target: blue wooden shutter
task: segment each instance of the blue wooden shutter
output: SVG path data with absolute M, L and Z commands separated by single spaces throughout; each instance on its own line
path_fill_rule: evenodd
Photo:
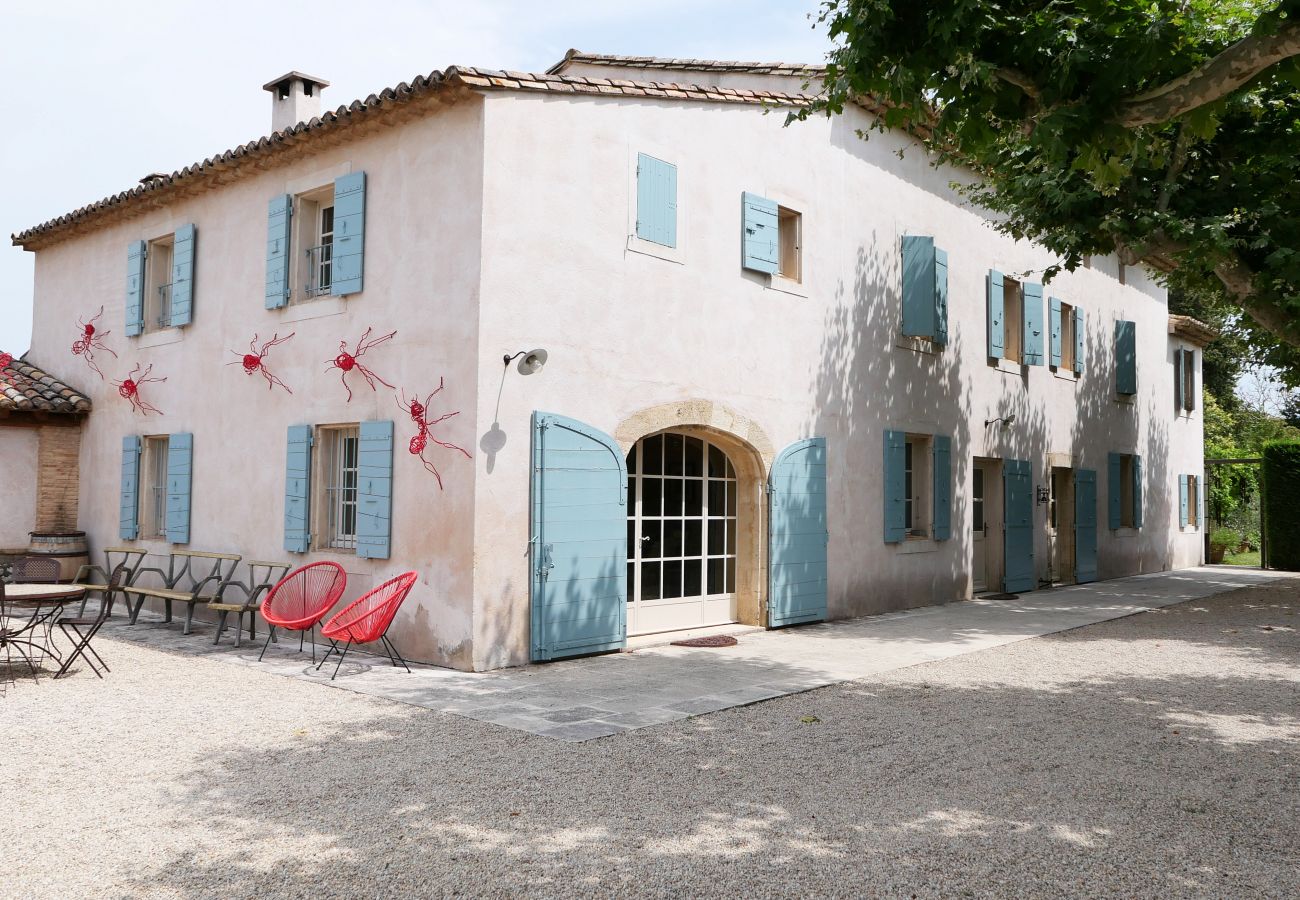
M 1184 528 L 1188 525 L 1189 519 L 1189 479 L 1187 474 L 1181 474 L 1178 476 L 1179 490 L 1179 526 Z
M 312 427 L 307 425 L 297 425 L 288 427 L 286 467 L 284 529 L 284 550 L 297 553 L 306 553 L 310 546 L 309 517 L 310 478 L 313 435 Z
M 121 477 L 119 528 L 119 537 L 126 540 L 134 540 L 138 535 L 138 488 L 141 441 L 140 436 L 128 435 L 123 438 L 123 453 Z
M 934 341 L 940 345 L 946 345 L 948 338 L 948 257 L 946 251 L 935 248 L 935 330 Z
M 174 233 L 171 299 L 170 326 L 175 327 L 188 325 L 192 320 L 196 242 L 196 227 L 192 224 L 186 224 Z
M 1085 318 L 1083 311 L 1076 306 L 1072 310 L 1071 315 L 1073 316 L 1075 348 L 1074 372 L 1080 375 L 1083 371 L 1085 336 L 1084 332 Z
M 676 166 L 640 152 L 637 167 L 637 199 L 636 234 L 638 238 L 669 247 L 676 247 L 677 183 L 677 173 Z
M 1011 593 L 1034 590 L 1036 586 L 1032 529 L 1033 496 L 1030 461 L 1004 459 L 1004 591 Z
M 286 194 L 274 197 L 269 202 L 265 308 L 272 309 L 286 306 L 289 297 L 291 257 L 290 252 L 290 233 L 292 213 L 292 197 Z
M 905 507 L 906 491 L 906 467 L 905 452 L 906 437 L 905 432 L 886 430 L 884 434 L 883 467 L 883 495 L 884 541 L 889 544 L 903 541 L 906 535 L 906 511 Z
M 1030 365 L 1042 365 L 1044 361 L 1044 319 L 1043 286 L 1037 283 L 1024 283 L 1022 293 L 1024 349 L 1023 363 Z
M 330 293 L 335 296 L 343 296 L 360 292 L 363 288 L 366 176 L 364 171 L 341 176 L 334 181 L 334 226 Z
M 394 425 L 392 420 L 361 422 L 359 433 L 357 529 L 356 550 L 358 556 L 364 558 L 388 559 L 390 555 L 393 473 L 393 447 Z
M 933 534 L 935 540 L 948 540 L 951 535 L 951 437 L 935 434 L 932 445 L 932 488 L 934 529 Z
M 1174 353 L 1174 392 L 1175 406 L 1176 410 L 1184 410 L 1184 405 L 1183 387 L 1184 369 L 1184 355 L 1182 349 L 1176 349 Z
M 769 274 L 777 274 L 779 266 L 779 245 L 778 236 L 779 228 L 778 205 L 775 201 L 745 191 L 742 195 L 742 268 Z
M 988 358 L 1002 358 L 1005 352 L 1004 345 L 1004 282 L 1003 273 L 991 269 L 987 278 Z
M 1122 523 L 1122 491 L 1121 474 L 1122 470 L 1121 455 L 1113 452 L 1108 454 L 1108 527 L 1112 530 L 1120 529 Z
M 904 235 L 902 239 L 902 335 L 935 338 L 936 310 L 936 270 L 934 238 L 926 236 Z
M 1049 301 L 1049 329 L 1050 335 L 1049 362 L 1052 367 L 1060 367 L 1062 359 L 1062 303 L 1059 298 L 1053 297 Z
M 627 564 L 627 472 L 624 454 L 611 437 L 583 423 L 557 415 L 535 411 L 532 424 L 531 543 L 531 659 L 546 660 L 623 648 L 626 642 Z
M 827 548 L 826 459 L 824 438 L 813 438 L 794 443 L 780 452 L 773 464 L 769 481 L 769 558 L 768 626 L 774 627 L 825 620 L 827 615 Z
M 175 545 L 189 543 L 190 535 L 193 437 L 191 433 L 175 433 L 168 436 L 166 512 L 165 520 L 167 540 Z
M 1123 395 L 1136 395 L 1137 387 L 1136 362 L 1136 333 L 1134 321 L 1116 321 L 1115 335 L 1116 383 L 1116 393 Z
M 1097 579 L 1097 498 L 1095 470 L 1077 469 L 1074 474 L 1075 496 L 1075 577 L 1076 583 L 1088 583 Z
M 1143 489 L 1142 460 L 1140 456 L 1134 455 L 1132 459 L 1132 470 L 1133 524 L 1135 528 L 1143 528 Z
M 143 330 L 144 313 L 143 309 L 145 272 L 145 264 L 147 252 L 146 241 L 140 240 L 130 243 L 128 251 L 128 265 L 125 310 L 125 329 L 128 336 L 139 335 Z

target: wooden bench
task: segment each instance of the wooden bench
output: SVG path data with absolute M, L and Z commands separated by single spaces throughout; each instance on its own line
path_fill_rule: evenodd
M 123 589 L 130 615 L 129 622 L 133 626 L 146 599 L 162 599 L 165 605 L 165 622 L 172 622 L 172 603 L 178 602 L 187 604 L 187 614 L 183 634 L 190 635 L 195 605 L 202 603 L 220 602 L 224 589 L 232 582 L 235 569 L 242 557 L 238 555 L 185 550 L 175 550 L 170 553 L 166 571 L 156 567 L 140 567 L 130 585 Z M 162 587 L 142 587 L 134 582 L 146 573 L 156 573 L 163 582 Z M 135 604 L 131 605 L 131 596 L 136 596 Z
M 253 560 L 246 563 L 249 577 L 247 582 L 228 580 L 216 600 L 208 603 L 208 609 L 220 613 L 214 643 L 218 644 L 226 627 L 227 618 L 230 613 L 235 613 L 235 647 L 240 646 L 243 615 L 248 614 L 248 632 L 250 639 L 255 639 L 256 614 L 260 607 L 262 595 L 270 591 L 286 574 L 291 565 L 284 563 Z M 227 594 L 234 594 L 237 590 L 244 595 L 241 602 L 231 602 Z

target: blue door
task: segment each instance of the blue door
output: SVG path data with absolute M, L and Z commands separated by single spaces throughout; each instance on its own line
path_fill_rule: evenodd
M 825 441 L 822 437 L 796 442 L 784 449 L 774 462 L 769 481 L 769 628 L 825 620 L 827 613 L 827 533 Z
M 1077 469 L 1074 474 L 1075 482 L 1075 579 L 1077 583 L 1094 582 L 1097 577 L 1097 494 L 1095 470 Z
M 627 478 L 624 455 L 611 437 L 583 423 L 557 415 L 535 411 L 533 418 L 531 509 L 531 659 L 538 661 L 619 649 L 626 643 Z
M 1032 522 L 1033 504 L 1030 461 L 1004 459 L 1004 591 L 1010 593 L 1034 590 L 1036 586 L 1034 566 Z

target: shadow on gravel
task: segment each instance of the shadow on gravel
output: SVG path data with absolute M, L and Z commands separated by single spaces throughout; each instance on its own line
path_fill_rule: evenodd
M 1235 606 L 1227 618 L 1191 604 L 1158 614 L 897 673 L 897 677 L 853 683 L 608 739 L 570 745 L 450 717 L 402 712 L 350 730 L 312 729 L 283 752 L 252 757 L 240 747 L 217 747 L 174 784 L 174 803 L 156 814 L 180 833 L 198 828 L 223 837 L 229 852 L 172 851 L 161 873 L 138 889 L 173 896 L 653 893 L 729 895 L 837 893 L 1175 895 L 1292 895 L 1298 893 L 1295 770 L 1300 755 L 1295 632 L 1251 632 L 1296 607 L 1280 599 Z

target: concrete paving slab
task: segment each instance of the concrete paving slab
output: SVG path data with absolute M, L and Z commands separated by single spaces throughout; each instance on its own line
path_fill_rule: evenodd
M 413 664 L 411 673 L 393 668 L 387 658 L 351 651 L 332 682 L 333 659 L 318 672 L 293 640 L 271 645 L 260 663 L 261 642 L 212 644 L 212 625 L 196 625 L 192 635 L 182 636 L 180 623 L 165 624 L 143 612 L 138 626 L 126 626 L 124 618 L 111 619 L 101 636 L 140 643 L 167 652 L 200 656 L 486 722 L 567 741 L 583 741 L 803 691 L 1092 624 L 1281 578 L 1288 574 L 1224 567 L 1203 567 L 1027 593 L 1014 600 L 979 599 L 888 614 L 772 631 L 739 630 L 736 647 L 690 648 L 638 641 L 636 651 L 483 673 L 470 673 Z

